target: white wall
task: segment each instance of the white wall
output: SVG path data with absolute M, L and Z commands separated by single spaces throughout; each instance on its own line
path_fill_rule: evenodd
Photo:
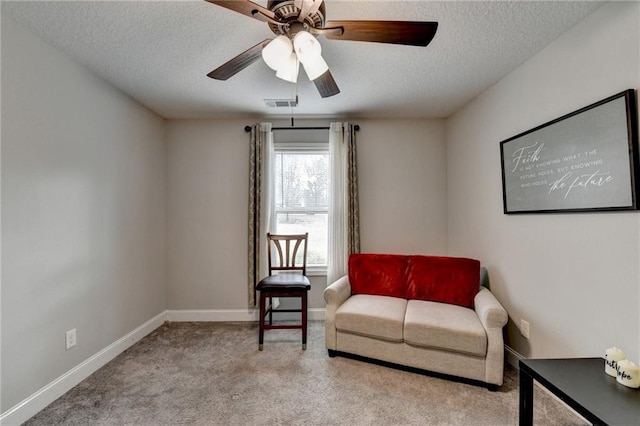
M 165 160 L 164 120 L 140 106 L 3 15 L 2 26 L 2 385 L 1 413 L 5 411 L 164 310 L 166 305 L 165 260 Z M 77 346 L 65 351 L 65 331 L 77 328 Z
M 251 120 L 176 120 L 168 123 L 168 309 L 247 309 L 247 271 L 248 169 L 249 156 L 248 136 L 243 129 Z M 446 222 L 444 120 L 354 120 L 362 127 L 357 136 L 359 177 L 362 251 L 385 252 L 446 253 Z M 323 292 L 327 278 L 313 276 L 309 308 L 324 308 Z M 296 125 L 304 125 L 299 119 Z
M 510 314 L 507 343 L 525 357 L 601 356 L 606 348 L 616 345 L 624 349 L 633 361 L 640 361 L 640 213 L 624 213 L 504 215 L 502 210 L 501 173 L 499 142 L 541 124 L 626 89 L 640 87 L 640 4 L 636 2 L 616 2 L 605 5 L 447 120 L 447 177 L 450 254 L 477 257 L 489 268 L 492 289 Z M 521 337 L 516 327 L 522 317 L 530 322 L 531 338 L 527 341 Z

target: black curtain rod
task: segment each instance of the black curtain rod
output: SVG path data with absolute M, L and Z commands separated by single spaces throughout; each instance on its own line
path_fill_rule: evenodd
M 325 127 L 272 127 L 272 130 L 327 130 L 331 128 L 327 126 Z M 250 132 L 252 128 L 252 127 L 248 125 L 244 127 L 245 132 Z M 353 126 L 355 131 L 359 131 L 361 127 L 357 124 Z

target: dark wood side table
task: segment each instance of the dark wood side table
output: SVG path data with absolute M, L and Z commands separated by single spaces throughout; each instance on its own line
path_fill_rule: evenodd
M 578 358 L 576 359 L 528 359 L 519 361 L 520 370 L 519 421 L 520 426 L 528 426 L 533 424 L 533 380 L 537 381 L 573 409 L 594 425 L 618 425 L 627 426 L 640 425 L 640 390 L 629 388 L 618 383 L 615 378 L 604 373 L 604 358 Z

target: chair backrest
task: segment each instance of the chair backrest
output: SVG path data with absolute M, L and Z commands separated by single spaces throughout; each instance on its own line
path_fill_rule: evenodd
M 267 233 L 268 249 L 268 256 L 269 276 L 274 271 L 301 271 L 302 275 L 306 275 L 307 242 L 309 233 L 293 235 L 279 235 Z M 299 249 L 302 249 L 302 262 L 297 264 Z M 272 263 L 277 259 L 277 264 Z

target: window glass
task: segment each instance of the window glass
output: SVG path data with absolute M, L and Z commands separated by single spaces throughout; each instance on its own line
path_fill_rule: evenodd
M 328 186 L 329 160 L 328 149 L 324 148 L 307 149 L 303 150 L 276 146 L 274 167 L 275 175 L 274 187 L 276 222 L 276 232 L 282 234 L 296 234 L 309 233 L 307 253 L 307 266 L 327 266 L 328 208 Z

